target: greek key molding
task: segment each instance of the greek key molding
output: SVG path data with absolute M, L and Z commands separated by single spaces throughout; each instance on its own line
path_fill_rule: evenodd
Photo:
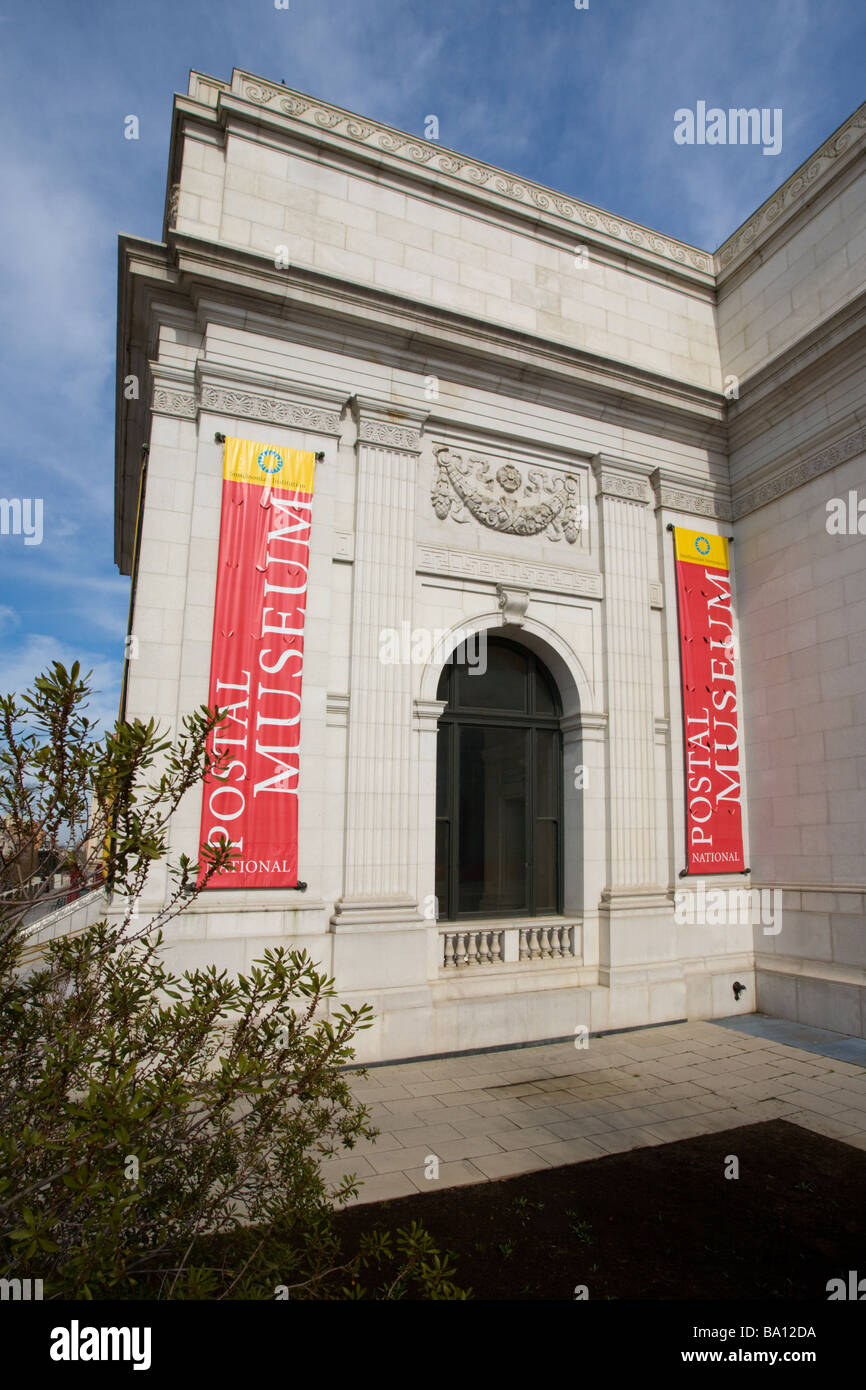
M 547 469 L 526 466 L 522 469 L 511 463 L 501 464 L 492 475 L 492 461 L 480 455 L 469 455 L 466 459 L 445 445 L 434 447 L 437 463 L 437 472 L 431 492 L 431 501 L 437 517 L 443 521 L 447 518 L 462 524 L 473 518 L 481 524 L 500 533 L 524 536 L 544 535 L 555 543 L 563 539 L 572 546 L 580 539 L 583 526 L 583 510 L 580 506 L 580 482 L 577 475 L 557 473 Z
M 603 581 L 600 573 L 572 568 L 525 563 L 481 554 L 423 545 L 419 548 L 416 570 L 419 574 L 429 574 L 457 580 L 477 580 L 509 587 L 520 587 L 528 590 L 599 599 L 603 598 Z
M 739 519 L 792 490 L 866 451 L 866 426 L 835 443 L 824 448 L 810 458 L 797 463 L 764 482 L 735 497 L 733 509 L 734 519 Z
M 386 447 L 405 452 L 420 452 L 421 440 L 420 432 L 409 427 L 368 418 L 361 417 L 358 427 L 358 442 L 374 446 Z
M 764 232 L 784 214 L 790 212 L 812 192 L 813 185 L 832 167 L 835 160 L 856 144 L 866 130 L 866 109 L 862 107 L 849 118 L 839 132 L 831 136 L 733 236 L 719 248 L 714 259 L 717 274 L 727 269 L 737 260 L 745 257 Z
M 152 408 L 153 413 L 166 415 L 189 419 L 196 419 L 197 405 L 195 393 L 159 386 L 155 386 L 153 393 Z
M 631 248 L 639 248 L 673 262 L 707 274 L 713 274 L 713 259 L 710 254 L 578 201 L 528 180 L 512 178 L 502 170 L 467 158 L 426 141 L 282 87 L 268 85 L 250 73 L 240 75 L 243 97 L 259 106 L 268 107 L 306 125 L 340 135 L 372 149 L 377 149 L 435 172 L 441 183 L 441 175 L 540 211 L 575 230 L 586 228 L 601 232 Z
M 337 435 L 340 431 L 340 422 L 338 414 L 272 397 L 267 397 L 248 392 L 234 390 L 205 383 L 201 387 L 200 408 L 222 414 L 286 425 L 319 433 Z

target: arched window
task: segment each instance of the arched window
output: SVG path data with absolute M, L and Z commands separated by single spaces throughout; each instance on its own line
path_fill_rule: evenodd
M 533 653 L 504 638 L 488 638 L 485 662 L 468 663 L 465 649 L 459 648 L 442 672 L 437 697 L 448 702 L 438 725 L 436 808 L 436 887 L 440 919 L 554 914 L 562 911 L 562 744 L 559 697 L 551 676 Z

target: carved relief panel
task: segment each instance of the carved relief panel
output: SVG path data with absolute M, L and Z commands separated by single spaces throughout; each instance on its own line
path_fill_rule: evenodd
M 581 489 L 581 479 L 577 473 L 565 473 L 531 465 L 499 464 L 480 455 L 457 453 L 447 445 L 434 447 L 436 469 L 431 498 L 436 517 L 464 524 L 474 520 L 483 526 L 500 533 L 521 536 L 543 535 L 549 540 L 572 546 L 585 541 L 587 512 Z

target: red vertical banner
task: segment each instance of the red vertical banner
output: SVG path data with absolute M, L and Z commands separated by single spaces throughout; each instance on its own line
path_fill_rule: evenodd
M 204 784 L 200 839 L 203 846 L 227 838 L 233 846 L 233 870 L 212 876 L 207 887 L 294 888 L 298 879 L 298 787 L 300 752 L 300 716 L 304 631 L 315 454 L 257 442 L 226 438 L 221 519 L 208 705 L 226 710 L 226 716 L 210 739 L 211 752 L 226 757 L 220 776 L 209 775 Z
M 740 872 L 744 869 L 739 751 L 738 700 L 734 662 L 733 620 L 727 539 L 675 527 L 674 532 L 682 678 L 686 774 L 687 870 L 690 874 Z

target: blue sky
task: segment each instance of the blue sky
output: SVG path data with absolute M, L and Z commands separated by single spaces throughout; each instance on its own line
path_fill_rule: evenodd
M 25 547 L 23 536 L 0 535 L 0 689 L 22 689 L 51 659 L 80 660 L 94 669 L 99 712 L 112 720 L 117 709 L 129 586 L 112 565 L 116 238 L 121 231 L 158 239 L 161 232 L 172 93 L 186 90 L 189 68 L 227 79 L 234 65 L 420 135 L 429 114 L 439 117 L 441 143 L 708 249 L 714 249 L 865 99 L 866 7 L 861 0 L 596 0 L 579 12 L 571 0 L 295 0 L 279 11 L 273 0 L 24 0 L 0 5 L 0 117 L 3 202 L 0 206 L 0 300 L 6 319 L 0 347 L 0 497 L 44 498 L 43 542 Z M 675 109 L 707 105 L 783 108 L 783 149 L 777 157 L 763 156 L 759 147 L 679 147 L 673 139 Z M 124 117 L 139 116 L 140 140 L 123 139 Z

